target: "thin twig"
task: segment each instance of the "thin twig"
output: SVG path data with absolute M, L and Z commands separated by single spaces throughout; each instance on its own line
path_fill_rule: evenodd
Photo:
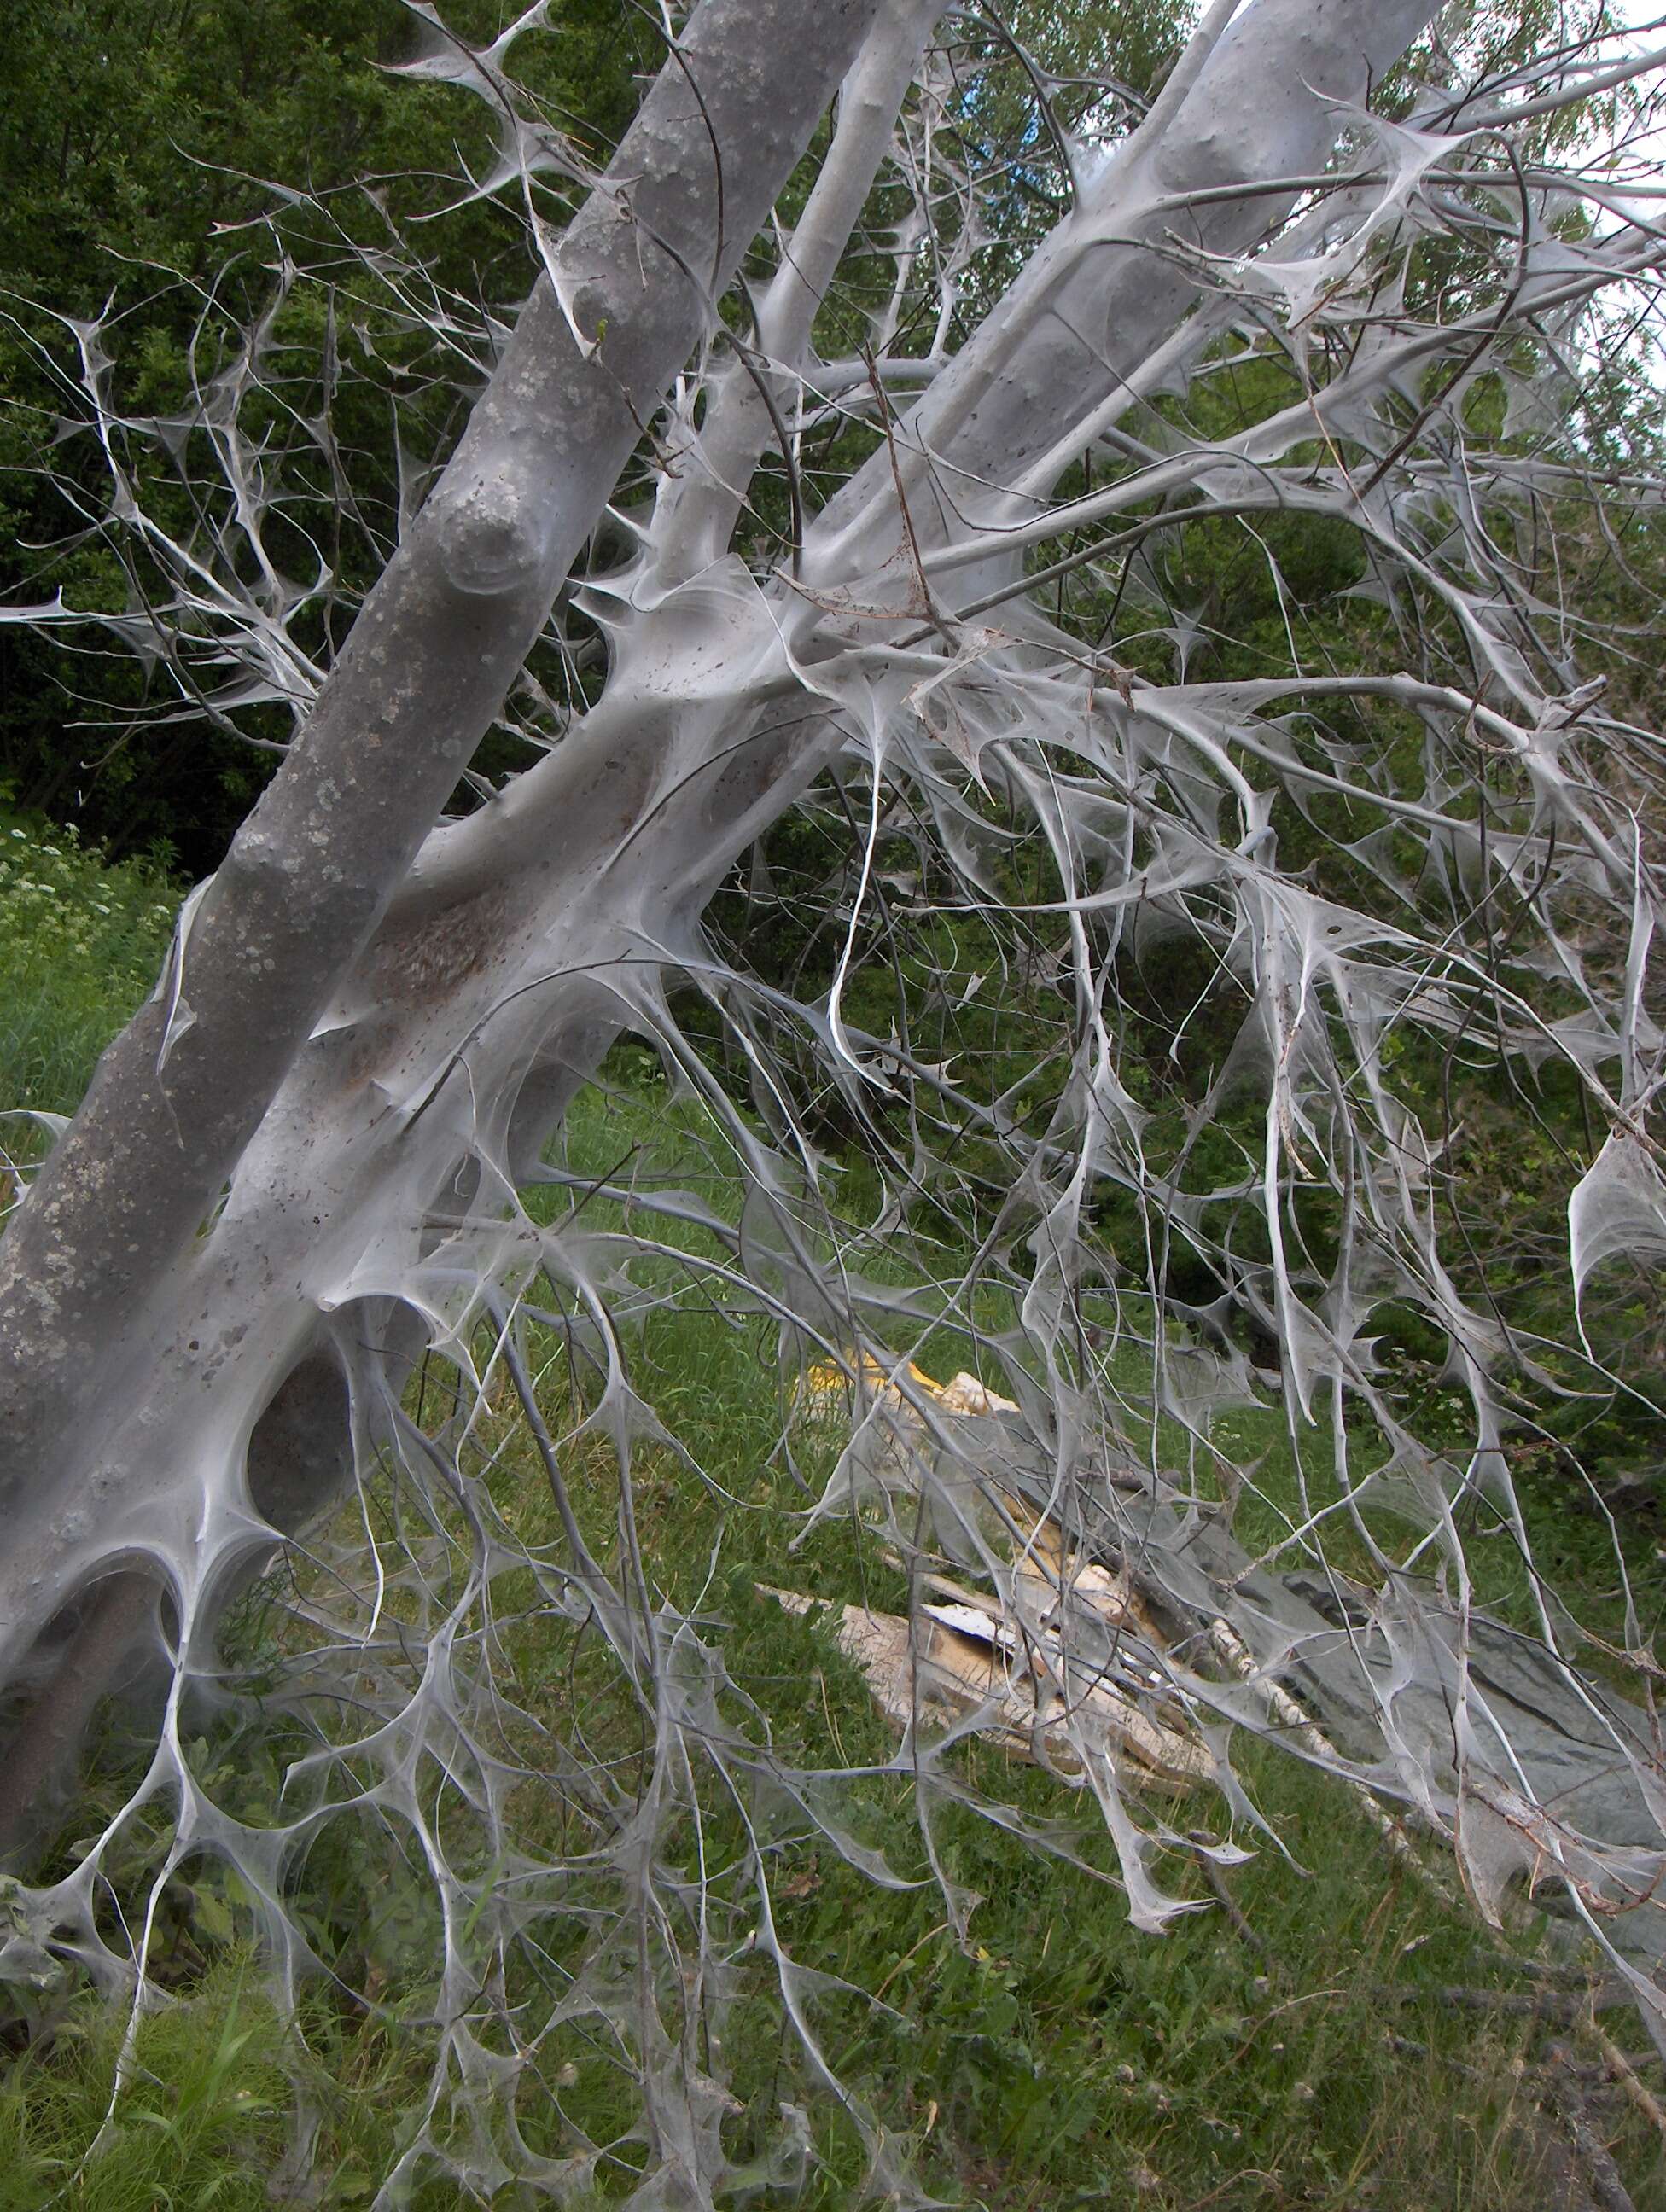
M 1592 2033 L 1610 2072 L 1631 2103 L 1650 2123 L 1663 2139 L 1666 2141 L 1666 2110 L 1642 2081 L 1633 2065 L 1606 2032 L 1593 2022 Z
M 1213 1840 L 1206 1831 L 1193 1831 L 1188 1838 L 1195 1847 L 1195 1856 L 1206 1880 L 1218 1899 L 1236 1934 L 1264 1963 L 1273 1964 L 1274 1955 L 1268 1944 L 1247 1918 L 1233 1896 L 1219 1866 L 1208 1848 Z

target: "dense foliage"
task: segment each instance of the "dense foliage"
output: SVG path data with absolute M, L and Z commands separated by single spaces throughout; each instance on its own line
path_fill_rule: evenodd
M 413 56 L 420 25 L 393 0 L 350 0 L 322 9 L 301 0 L 184 0 L 132 8 L 113 0 L 21 0 L 9 10 L 0 120 L 0 599 L 35 601 L 61 592 L 72 607 L 137 608 L 146 580 L 65 489 L 95 476 L 71 320 L 103 316 L 122 404 L 167 416 L 228 366 L 223 319 L 278 311 L 290 404 L 315 410 L 335 352 L 398 343 L 384 301 L 353 294 L 353 247 L 388 246 L 400 227 L 455 205 L 470 175 L 489 175 L 492 138 L 471 100 L 388 72 Z M 16 804 L 73 824 L 116 854 L 165 844 L 193 877 L 209 872 L 270 771 L 273 756 L 251 742 L 282 731 L 217 723 L 167 665 L 135 664 L 83 631 L 67 669 L 60 645 L 0 624 L 0 780 Z M 519 40 L 516 63 L 545 112 L 593 158 L 604 158 L 634 106 L 634 74 L 654 46 L 651 28 L 608 0 L 563 0 L 552 31 Z M 521 295 L 531 268 L 522 229 L 482 200 L 428 228 L 433 283 L 503 303 Z M 360 498 L 398 505 L 401 444 L 423 453 L 455 434 L 457 394 L 436 411 L 381 392 L 362 394 L 344 423 Z M 459 34 L 491 37 L 508 14 L 486 0 L 448 11 Z

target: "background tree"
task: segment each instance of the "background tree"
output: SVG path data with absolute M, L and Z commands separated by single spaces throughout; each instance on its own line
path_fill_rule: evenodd
M 96 512 L 96 478 L 79 447 L 55 444 L 75 393 L 63 382 L 63 317 L 100 320 L 112 351 L 112 393 L 136 413 L 179 415 L 226 364 L 219 349 L 239 321 L 271 315 L 295 404 L 337 378 L 330 290 L 352 250 L 387 249 L 400 223 L 418 222 L 429 283 L 470 299 L 517 300 L 532 274 L 525 230 L 487 198 L 458 210 L 459 172 L 489 177 L 493 137 L 477 101 L 389 72 L 416 44 L 409 17 L 380 0 L 328 10 L 283 4 L 118 7 L 69 0 L 26 0 L 8 20 L 8 98 L 0 125 L 0 521 L 10 586 L 46 583 L 81 605 L 126 606 L 132 586 L 122 550 L 81 527 L 47 485 L 47 460 L 70 461 Z M 163 841 L 193 876 L 210 872 L 266 777 L 287 722 L 246 711 L 229 727 L 168 680 L 167 665 L 84 651 L 69 663 L 16 628 L 1 630 L 0 775 L 18 804 L 78 826 L 118 853 Z M 650 27 L 599 0 L 570 0 L 554 33 L 520 40 L 516 66 L 541 114 L 602 159 L 631 113 L 634 70 L 658 62 Z M 420 454 L 453 434 L 462 391 L 453 376 L 438 391 L 342 390 L 336 426 L 362 507 L 398 509 L 398 447 Z M 400 331 L 367 300 L 344 328 L 399 361 Z M 459 12 L 459 36 L 491 38 L 501 23 Z M 362 588 L 379 569 L 385 549 L 342 581 Z M 271 271 L 287 259 L 294 275 L 276 303 Z M 159 452 L 153 496 L 172 471 Z M 296 188 L 275 199 L 268 179 Z

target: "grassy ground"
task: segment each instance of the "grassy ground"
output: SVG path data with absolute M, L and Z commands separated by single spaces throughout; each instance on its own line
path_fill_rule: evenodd
M 78 845 L 71 830 L 44 830 L 0 806 L 0 957 L 3 957 L 4 990 L 0 995 L 0 1108 L 64 1113 L 74 1110 L 104 1043 L 151 988 L 168 941 L 179 891 L 160 868 L 141 860 L 109 867 Z M 13 1139 L 27 1149 L 25 1126 L 14 1120 L 0 1123 L 0 1146 Z
M 815 2014 L 828 2055 L 939 2197 L 968 2207 L 1306 2207 L 1516 2212 L 1572 2200 L 1560 2135 L 1544 2111 L 1546 2024 L 1504 2003 L 1540 1989 L 1528 1968 L 1543 1931 L 1525 1907 L 1501 1939 L 1391 1858 L 1353 1800 L 1273 1752 L 1242 1748 L 1243 1776 L 1292 1856 L 1247 1834 L 1258 1856 L 1230 1876 L 1230 1911 L 1187 1849 L 1166 1854 L 1163 1881 L 1203 1907 L 1158 1939 L 1131 1930 L 1101 1827 L 1048 1778 L 988 1747 L 967 1747 L 954 1771 L 1038 1823 L 1067 1823 L 1069 1856 L 1029 1850 L 964 1804 L 939 1804 L 934 1834 L 948 1880 L 978 1894 L 964 1945 L 955 1941 L 926 1862 L 914 1794 L 896 1778 L 852 1785 L 843 1800 L 850 1820 L 911 1886 L 879 1888 L 802 1824 L 783 1826 L 766 1855 L 775 1917 L 793 1959 L 883 2001 L 830 1995 Z M 324 2205 L 368 2205 L 399 2149 L 404 2118 L 426 2079 L 423 2033 L 397 2021 L 423 1993 L 392 1881 L 344 1862 L 338 1897 L 314 1901 L 319 1927 L 333 1917 L 344 1978 L 380 1991 L 382 2017 L 308 1996 L 304 2052 L 271 2008 L 231 1891 L 210 1875 L 180 1887 L 161 1962 L 173 2000 L 141 2027 L 137 2073 L 111 2103 L 120 2021 L 85 1996 L 33 2004 L 51 2031 L 27 2037 L 21 2002 L 0 2090 L 0 2201 L 23 2212 L 59 2204 L 111 2212 L 262 2206 L 287 2148 L 295 2082 L 317 2114 Z M 788 1558 L 806 1501 L 773 1451 L 781 1422 L 769 1332 L 692 1293 L 666 1298 L 633 1340 L 633 1379 L 687 1451 L 648 1449 L 635 1470 L 638 1528 L 660 1586 L 720 1634 L 733 1688 L 768 1717 L 777 1749 L 802 1766 L 884 1762 L 894 1740 L 825 1628 L 757 1595 L 760 1580 L 902 1609 L 903 1588 L 846 1521 L 823 1524 Z M 44 952 L 7 1019 L 40 1043 L 0 1069 L 7 1084 L 31 1067 L 36 1103 L 69 1104 L 106 1030 L 137 994 L 156 886 L 131 888 L 131 965 L 57 969 Z M 736 2148 L 764 2141 L 784 2098 L 806 2099 L 770 1975 L 743 1962 L 728 2035 Z M 700 1134 L 684 1110 L 587 1096 L 575 1115 L 573 1163 L 596 1175 L 635 1140 L 690 1162 Z M 573 2045 L 552 2044 L 546 2074 L 570 2119 L 599 2138 L 626 2118 L 632 2093 L 617 2069 Z M 854 2202 L 865 2165 L 859 2137 L 825 2099 L 810 2104 L 813 2149 L 800 2202 L 830 2209 Z M 493 1492 L 529 1541 L 544 1534 L 551 1509 L 532 1453 L 500 1399 Z M 1623 2104 L 1601 2104 L 1596 2116 L 1639 2208 L 1666 2207 L 1658 2138 Z M 525 1692 L 559 1728 L 575 1695 L 553 1629 L 528 1632 L 513 1656 Z M 1263 1450 L 1269 1530 L 1295 1497 L 1295 1472 L 1271 1416 L 1238 1441 Z M 612 1524 L 609 1466 L 575 1452 L 570 1476 L 598 1543 Z M 1160 1808 L 1178 1831 L 1219 1812 L 1170 1797 Z M 714 1863 L 727 1863 L 733 1841 L 715 1816 L 707 1838 Z M 1562 2032 L 1584 2062 L 1598 2056 L 1587 2026 Z M 625 2158 L 600 2175 L 608 2197 L 629 2184 Z M 77 878 L 73 897 L 116 907 L 100 887 Z M 437 2187 L 412 2200 L 431 2212 L 459 2201 Z M 80 1024 L 49 1049 L 58 1006 Z M 1633 2048 L 1640 2032 L 1619 2014 L 1608 2026 Z

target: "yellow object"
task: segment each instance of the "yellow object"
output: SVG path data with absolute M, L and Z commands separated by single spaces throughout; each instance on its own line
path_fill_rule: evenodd
M 893 1378 L 896 1370 L 866 1353 L 857 1355 L 852 1369 L 829 1362 L 817 1363 L 806 1373 L 803 1391 L 813 1401 L 824 1401 L 842 1392 L 848 1400 L 859 1388 L 892 1408 L 906 1408 L 907 1397 Z M 947 1413 L 982 1416 L 1018 1411 L 1017 1402 L 988 1389 L 976 1376 L 964 1370 L 956 1374 L 948 1384 L 939 1384 L 911 1360 L 902 1370 L 914 1391 L 935 1401 Z

